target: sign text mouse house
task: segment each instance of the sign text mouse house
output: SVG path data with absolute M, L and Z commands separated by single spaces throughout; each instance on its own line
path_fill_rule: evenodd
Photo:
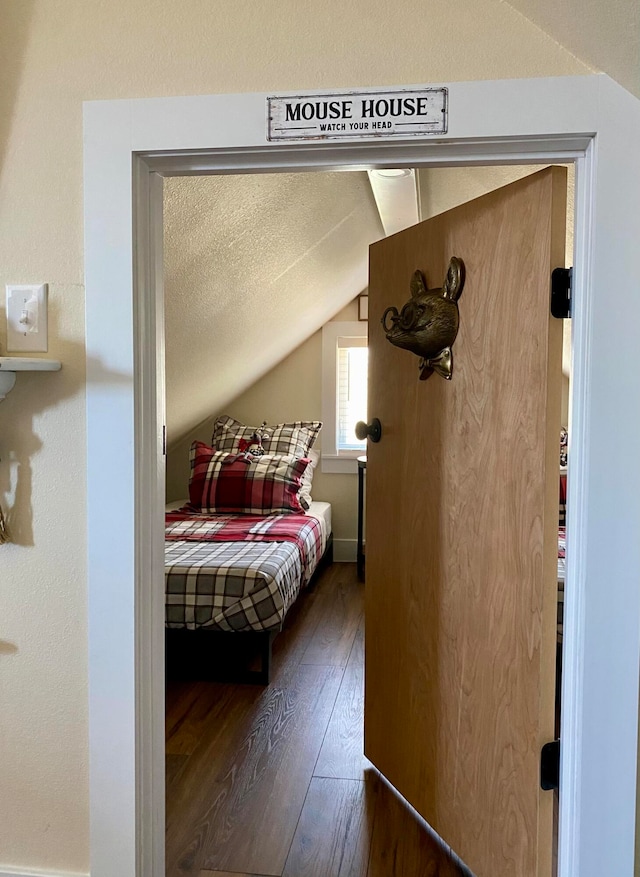
M 412 91 L 395 91 L 304 95 L 268 98 L 268 140 L 292 140 L 370 137 L 383 134 L 402 136 L 443 134 L 447 132 L 448 96 L 446 87 Z

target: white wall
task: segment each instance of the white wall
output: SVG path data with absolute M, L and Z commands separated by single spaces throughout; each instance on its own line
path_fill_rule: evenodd
M 180 4 L 159 0 L 2 0 L 0 41 L 0 288 L 6 283 L 46 281 L 50 284 L 51 314 L 49 355 L 64 361 L 60 374 L 19 376 L 15 390 L 0 406 L 0 500 L 8 512 L 16 543 L 0 548 L 0 872 L 23 869 L 77 872 L 88 870 L 87 698 L 83 247 L 82 228 L 82 100 L 222 92 L 303 89 L 588 73 L 582 63 L 499 0 L 435 0 L 430 4 L 406 0 L 400 14 L 389 15 L 388 3 L 278 0 L 257 5 L 253 0 L 189 0 Z M 4 353 L 6 337 L 0 312 L 0 348 Z

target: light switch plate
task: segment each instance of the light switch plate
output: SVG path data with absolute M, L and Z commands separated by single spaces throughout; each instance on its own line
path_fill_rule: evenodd
M 26 284 L 22 285 L 8 284 L 6 288 L 7 342 L 7 351 L 27 351 L 46 352 L 48 348 L 47 289 L 47 284 Z

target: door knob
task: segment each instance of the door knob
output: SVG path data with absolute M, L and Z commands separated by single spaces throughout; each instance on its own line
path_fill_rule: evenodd
M 360 421 L 356 423 L 355 430 L 356 435 L 359 440 L 363 440 L 369 437 L 372 442 L 376 443 L 380 441 L 382 430 L 381 423 L 378 418 L 373 418 L 370 424 Z

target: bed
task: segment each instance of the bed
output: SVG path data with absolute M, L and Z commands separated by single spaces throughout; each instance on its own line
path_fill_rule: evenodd
M 561 647 L 563 636 L 564 583 L 565 579 L 566 553 L 566 505 L 567 477 L 566 468 L 563 467 L 560 472 L 559 509 L 558 548 L 558 564 L 557 571 L 558 589 L 557 612 L 557 645 Z
M 211 446 L 198 442 L 192 443 L 189 501 L 174 503 L 167 508 L 165 538 L 167 668 L 169 675 L 212 678 L 212 673 L 244 681 L 269 682 L 272 642 L 302 589 L 310 585 L 319 569 L 332 561 L 331 504 L 311 500 L 311 475 L 318 455 L 310 449 L 322 424 L 304 421 L 251 428 L 224 415 L 215 422 Z M 238 649 L 258 644 L 259 670 L 242 669 Z
M 169 507 L 166 515 L 165 550 L 166 619 L 168 649 L 183 670 L 203 657 L 200 642 L 196 643 L 191 633 L 207 636 L 207 648 L 212 642 L 211 634 L 218 634 L 216 647 L 223 641 L 227 655 L 225 675 L 268 684 L 269 679 L 272 642 L 302 589 L 312 584 L 317 573 L 332 561 L 331 505 L 324 502 L 313 502 L 305 514 L 254 516 L 226 514 L 206 515 L 184 506 L 182 510 Z M 229 664 L 231 648 L 226 634 L 243 634 L 241 646 L 258 647 L 261 665 L 259 671 L 235 671 Z
M 559 516 L 558 539 L 557 582 L 557 620 L 556 661 L 555 732 L 557 738 L 560 732 L 562 663 L 563 635 L 564 593 L 566 558 L 566 502 L 567 480 L 566 467 L 562 467 L 560 473 Z

